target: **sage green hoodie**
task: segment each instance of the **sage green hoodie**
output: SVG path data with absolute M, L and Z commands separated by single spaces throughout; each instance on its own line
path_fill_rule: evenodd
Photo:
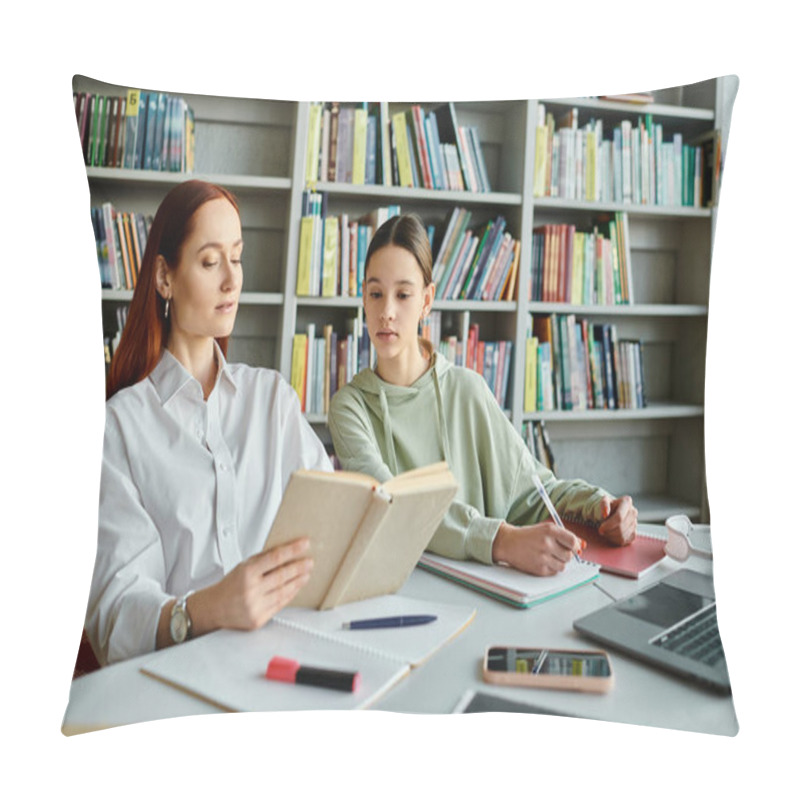
M 537 471 L 561 517 L 597 522 L 601 521 L 600 500 L 608 493 L 581 480 L 558 481 L 552 472 L 536 461 L 496 401 L 483 377 L 471 370 L 453 365 L 439 353 L 432 355 L 434 364 L 410 387 L 392 385 L 379 378 L 372 369 L 364 369 L 332 398 L 328 420 L 334 446 L 343 469 L 366 473 L 383 482 L 403 471 L 445 460 L 459 483 L 457 496 L 427 548 L 441 556 L 492 563 L 492 543 L 503 519 L 514 525 L 534 524 L 550 518 L 537 492 L 532 476 Z

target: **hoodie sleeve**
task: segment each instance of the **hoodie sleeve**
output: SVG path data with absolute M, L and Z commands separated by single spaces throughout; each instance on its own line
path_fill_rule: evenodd
M 550 516 L 536 489 L 534 474 L 538 475 L 552 501 L 562 518 L 588 522 L 601 522 L 600 500 L 609 494 L 604 490 L 580 479 L 560 480 L 545 466 L 535 458 L 491 394 L 487 391 L 486 416 L 490 435 L 492 455 L 487 459 L 498 459 L 492 466 L 492 471 L 506 476 L 505 480 L 495 481 L 491 491 L 504 499 L 505 507 L 501 512 L 504 519 L 513 525 L 521 526 L 534 524 L 549 520 Z M 515 474 L 510 474 L 509 467 L 512 463 L 516 465 Z
M 376 439 L 374 430 L 368 418 L 366 409 L 359 399 L 357 392 L 346 386 L 333 396 L 328 416 L 328 426 L 336 454 L 340 462 L 342 469 L 367 474 L 384 483 L 393 477 L 391 470 L 384 462 Z

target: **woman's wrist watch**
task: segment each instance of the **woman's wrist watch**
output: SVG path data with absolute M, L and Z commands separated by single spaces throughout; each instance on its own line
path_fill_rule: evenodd
M 194 591 L 189 591 L 177 600 L 173 606 L 170 618 L 170 632 L 173 642 L 177 644 L 181 643 L 190 638 L 192 626 L 191 619 L 186 606 L 187 599 Z

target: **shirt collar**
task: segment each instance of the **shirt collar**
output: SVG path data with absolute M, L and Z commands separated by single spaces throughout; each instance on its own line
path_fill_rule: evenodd
M 149 376 L 163 406 L 189 383 L 197 381 L 168 349 L 164 348 L 160 360 Z M 230 386 L 235 394 L 237 387 L 236 382 L 228 364 L 216 340 L 214 340 L 214 348 L 217 360 L 218 368 L 213 393 L 223 378 Z

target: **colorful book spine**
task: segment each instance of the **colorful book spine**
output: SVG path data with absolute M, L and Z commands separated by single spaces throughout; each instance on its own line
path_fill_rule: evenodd
M 86 166 L 97 167 L 190 172 L 194 170 L 194 113 L 184 100 L 164 93 L 149 93 L 130 88 L 124 96 L 106 96 L 89 93 L 76 93 L 76 119 Z
M 675 133 L 669 142 L 665 136 L 663 126 L 648 113 L 633 119 L 622 119 L 606 136 L 602 119 L 592 119 L 582 127 L 578 127 L 578 109 L 570 109 L 555 120 L 553 113 L 541 105 L 537 107 L 536 139 L 532 180 L 534 197 L 560 197 L 564 199 L 662 206 L 681 205 L 699 207 L 710 203 L 714 184 L 710 163 L 714 158 L 712 148 L 685 145 L 680 133 Z
M 523 413 L 554 410 L 639 409 L 646 407 L 646 392 L 644 354 L 641 340 L 619 338 L 615 325 L 604 323 L 593 324 L 584 319 L 577 320 L 573 315 L 532 315 L 526 342 Z

